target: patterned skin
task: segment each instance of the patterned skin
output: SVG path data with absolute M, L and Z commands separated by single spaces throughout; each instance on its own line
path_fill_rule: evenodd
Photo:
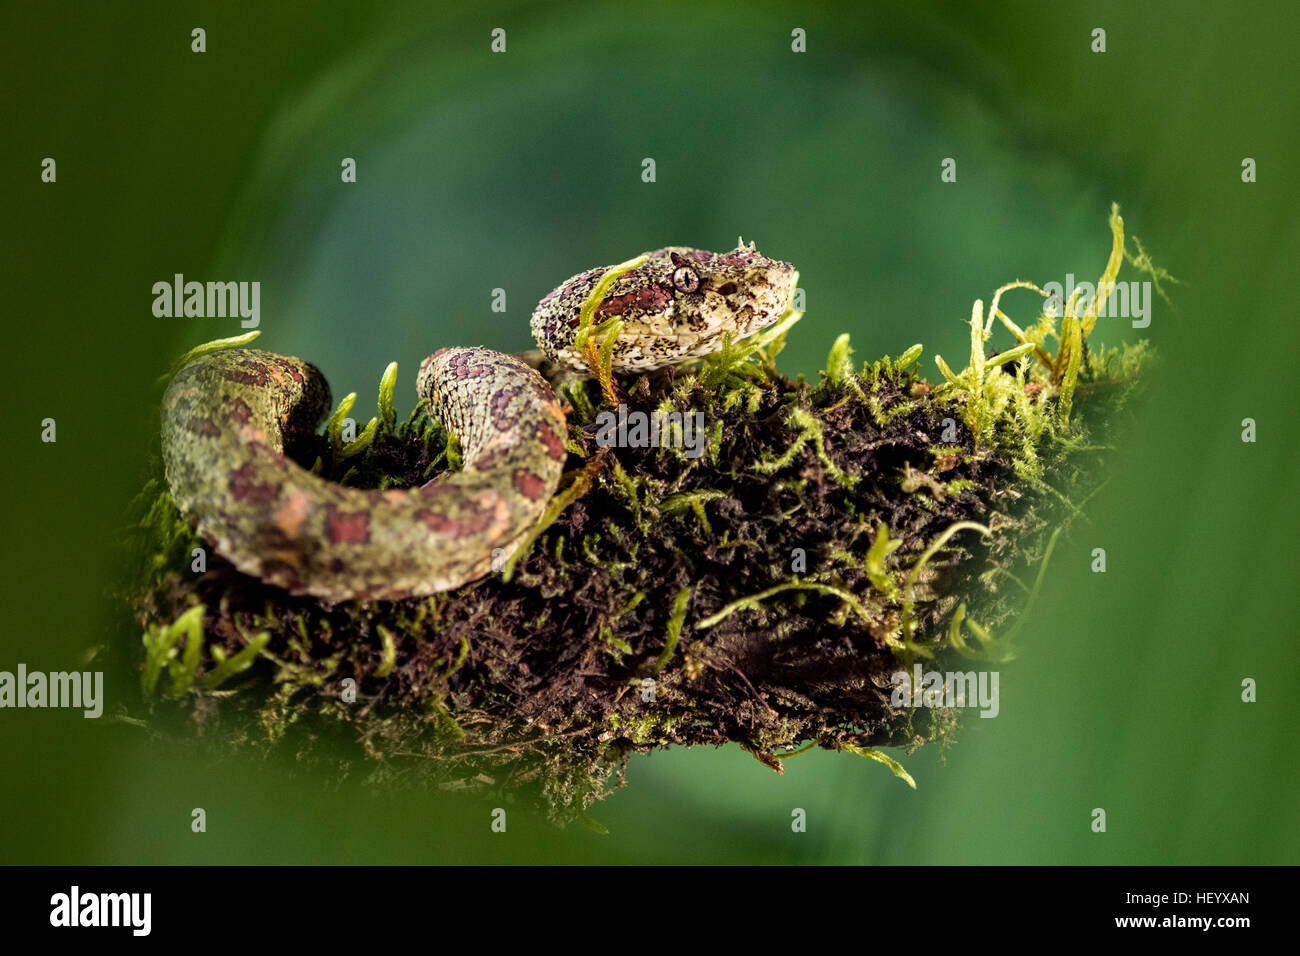
M 652 370 L 718 351 L 729 331 L 734 343 L 776 322 L 789 308 L 798 274 L 791 264 L 762 257 L 751 244 L 723 254 L 683 247 L 669 247 L 649 253 L 646 262 L 617 279 L 595 313 L 595 324 L 616 316 L 624 324 L 613 350 L 613 369 L 627 371 Z M 573 348 L 581 307 L 609 266 L 580 272 L 542 299 L 530 321 L 535 340 L 550 361 L 575 370 L 586 370 L 586 359 Z
M 537 372 L 513 356 L 478 347 L 441 349 L 422 362 L 416 389 L 461 444 L 462 470 L 417 488 L 382 491 L 347 487 L 312 474 L 286 456 L 285 446 L 313 433 L 332 405 L 328 386 L 318 369 L 302 360 L 255 349 L 234 349 L 201 356 L 176 374 L 164 394 L 161 418 L 164 465 L 173 500 L 206 540 L 240 570 L 296 594 L 308 594 L 326 602 L 410 598 L 453 589 L 489 574 L 495 561 L 508 560 L 543 513 L 559 481 L 565 460 L 566 421 L 549 385 Z M 597 312 L 597 322 L 616 314 L 626 323 L 612 356 L 615 371 L 654 369 L 719 349 L 726 330 L 739 340 L 771 324 L 787 311 L 797 275 L 789 264 L 768 260 L 743 247 L 724 255 L 678 247 L 658 251 L 612 286 Z M 560 364 L 585 369 L 585 362 L 571 349 L 578 311 L 605 269 L 594 269 L 574 277 L 542 300 L 533 316 L 533 331 L 542 350 Z

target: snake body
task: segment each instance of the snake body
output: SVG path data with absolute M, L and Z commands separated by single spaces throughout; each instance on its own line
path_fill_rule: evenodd
M 176 373 L 164 394 L 161 418 L 164 467 L 174 502 L 207 541 L 241 571 L 295 594 L 309 594 L 327 602 L 417 597 L 453 589 L 482 577 L 514 553 L 540 518 L 559 481 L 566 456 L 564 414 L 545 378 L 518 358 L 483 348 L 443 348 L 422 362 L 416 390 L 462 445 L 462 470 L 417 488 L 376 490 L 350 488 L 314 474 L 285 455 L 286 447 L 313 434 L 331 407 L 329 387 L 320 371 L 304 360 L 253 349 L 232 349 L 200 356 Z M 725 331 L 738 340 L 771 324 L 788 309 L 797 272 L 742 245 L 726 255 L 674 246 L 647 254 L 643 263 L 617 279 L 596 309 L 596 322 L 617 315 L 624 323 L 613 352 L 613 368 L 618 372 L 656 368 L 720 349 Z M 576 369 L 585 369 L 585 360 L 574 348 L 579 312 L 608 267 L 579 273 L 541 300 L 531 320 L 535 339 L 549 359 Z

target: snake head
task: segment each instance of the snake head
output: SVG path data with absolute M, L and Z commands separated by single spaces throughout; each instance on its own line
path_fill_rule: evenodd
M 651 370 L 719 351 L 728 333 L 735 343 L 780 320 L 790 307 L 799 273 L 792 264 L 763 256 L 753 245 L 740 244 L 732 251 L 721 253 L 687 247 L 667 247 L 646 254 L 642 263 L 619 277 L 607 290 L 593 317 L 597 324 L 616 318 L 621 323 L 611 361 L 615 371 Z M 586 360 L 574 346 L 582 308 L 609 267 L 582 272 L 551 292 L 538 306 L 531 321 L 535 339 L 550 359 L 573 369 L 586 368 Z
M 732 331 L 732 340 L 739 340 L 766 328 L 786 313 L 791 305 L 798 274 L 793 264 L 763 256 L 752 242 L 747 246 L 741 240 L 735 250 L 722 254 L 696 249 L 669 248 L 664 250 L 672 267 L 670 281 L 678 294 L 677 311 L 689 324 L 696 313 L 703 317 L 705 327 Z

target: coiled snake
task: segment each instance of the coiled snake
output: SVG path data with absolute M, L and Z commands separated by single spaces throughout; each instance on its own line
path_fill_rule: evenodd
M 167 481 L 175 503 L 202 536 L 241 571 L 296 594 L 310 594 L 325 601 L 403 599 L 453 589 L 487 574 L 501 556 L 510 557 L 540 518 L 560 478 L 565 459 L 566 419 L 546 379 L 519 358 L 480 347 L 440 349 L 422 363 L 416 390 L 462 445 L 462 470 L 417 488 L 376 490 L 350 488 L 315 475 L 285 456 L 285 446 L 314 433 L 331 406 L 329 388 L 321 372 L 305 361 L 260 350 L 234 349 L 204 355 L 182 368 L 169 383 L 162 405 L 162 446 Z M 719 350 L 728 331 L 738 341 L 772 324 L 788 310 L 798 275 L 791 264 L 766 258 L 743 244 L 727 254 L 674 246 L 647 253 L 603 290 L 593 321 L 619 318 L 622 327 L 610 353 L 613 371 L 652 370 Z M 587 360 L 577 346 L 581 311 L 612 266 L 578 273 L 540 301 L 530 321 L 535 340 L 552 363 L 586 372 Z

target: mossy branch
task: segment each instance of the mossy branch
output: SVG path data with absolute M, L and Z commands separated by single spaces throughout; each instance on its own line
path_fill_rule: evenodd
M 940 382 L 921 377 L 921 343 L 856 367 L 849 335 L 834 336 L 818 381 L 785 378 L 774 363 L 801 312 L 669 374 L 614 377 L 611 365 L 619 320 L 595 321 L 603 296 L 633 260 L 605 272 L 580 313 L 580 338 L 595 378 L 558 384 L 569 405 L 566 476 L 541 519 L 493 573 L 457 591 L 402 602 L 325 606 L 266 587 L 212 555 L 206 572 L 191 571 L 190 552 L 202 545 L 155 477 L 135 502 L 137 572 L 122 592 L 136 628 L 143 719 L 155 721 L 170 710 L 206 720 L 216 709 L 232 747 L 281 749 L 335 768 L 339 746 L 355 746 L 349 762 L 378 780 L 525 793 L 556 820 L 590 820 L 585 809 L 610 791 L 628 755 L 657 748 L 736 742 L 773 770 L 812 748 L 847 751 L 881 763 L 910 785 L 917 783 L 884 748 L 950 741 L 961 716 L 959 709 L 894 707 L 888 689 L 891 672 L 913 659 L 1004 661 L 1033 647 L 1024 626 L 1042 591 L 1054 548 L 1094 494 L 1151 350 L 1144 344 L 1106 348 L 1090 340 L 1104 297 L 1083 308 L 1072 292 L 1057 315 L 1047 300 L 1034 321 L 1016 322 L 1002 306 L 1010 291 L 1046 292 L 1029 282 L 1008 282 L 969 311 L 970 356 L 959 372 L 937 355 Z M 328 479 L 380 490 L 420 485 L 458 462 L 457 441 L 419 407 L 401 424 L 392 408 L 398 368 L 391 363 L 381 375 L 376 415 L 351 442 L 341 434 L 356 393 L 345 395 L 303 458 Z M 647 415 L 703 415 L 703 454 L 686 455 L 684 429 L 665 428 L 656 447 L 597 447 L 595 416 L 616 397 Z M 1114 280 L 1124 258 L 1122 220 L 1111 211 L 1112 247 L 1101 282 Z M 1168 281 L 1135 241 L 1130 263 Z M 229 340 L 200 346 L 189 357 L 232 344 Z

